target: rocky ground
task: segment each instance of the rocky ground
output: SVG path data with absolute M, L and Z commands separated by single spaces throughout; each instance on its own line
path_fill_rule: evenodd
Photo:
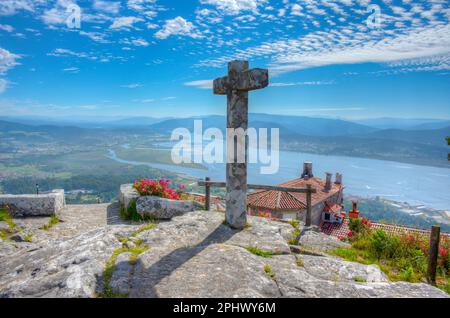
M 225 214 L 217 212 L 191 212 L 156 225 L 130 224 L 120 220 L 117 204 L 107 205 L 67 206 L 59 217 L 61 221 L 46 231 L 41 228 L 48 223 L 50 218 L 14 219 L 15 223 L 31 242 L 20 242 L 8 239 L 0 240 L 0 297 L 245 297 L 449 297 L 446 293 L 425 284 L 392 283 L 377 267 L 348 262 L 326 255 L 327 250 L 340 246 L 345 243 L 310 230 L 304 230 L 298 246 L 289 246 L 287 242 L 292 238 L 294 229 L 291 225 L 254 217 L 249 218 L 249 225 L 244 231 L 236 231 L 223 224 Z

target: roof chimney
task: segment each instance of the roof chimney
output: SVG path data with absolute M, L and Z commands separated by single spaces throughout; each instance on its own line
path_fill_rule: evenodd
M 341 185 L 342 183 L 342 176 L 343 178 L 342 174 L 338 173 L 336 173 L 335 185 L 336 184 Z
M 332 173 L 326 173 L 326 178 L 325 191 L 330 191 L 332 187 L 331 181 L 332 177 Z
M 303 178 L 308 179 L 313 177 L 312 162 L 304 162 L 303 167 L 303 172 L 301 176 Z

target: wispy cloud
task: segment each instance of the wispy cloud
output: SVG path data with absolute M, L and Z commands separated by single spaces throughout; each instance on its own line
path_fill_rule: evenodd
M 135 102 L 142 103 L 153 103 L 157 100 L 155 99 L 134 99 L 131 101 Z
M 14 31 L 14 27 L 10 26 L 12 25 L 0 24 L 0 30 L 5 31 L 10 33 Z
M 213 85 L 213 80 L 196 80 L 198 81 L 193 81 L 184 83 L 185 86 L 189 86 L 198 88 L 203 89 L 212 89 Z
M 79 73 L 80 69 L 77 67 L 69 67 L 71 68 L 66 68 L 62 70 L 65 72 L 74 74 Z
M 304 82 L 275 82 L 270 84 L 269 86 L 274 87 L 280 87 L 299 86 L 307 86 L 326 85 L 331 85 L 335 83 L 334 81 L 308 81 Z
M 133 83 L 131 84 L 121 85 L 122 89 L 123 88 L 133 89 L 142 87 L 145 85 L 138 83 Z

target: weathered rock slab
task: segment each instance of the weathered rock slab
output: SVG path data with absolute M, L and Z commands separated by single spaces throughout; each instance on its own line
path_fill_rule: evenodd
M 2 259 L 2 265 L 0 269 L 0 298 L 19 297 L 94 297 L 101 287 L 102 276 L 106 260 L 110 257 L 114 249 L 120 247 L 120 243 L 112 233 L 106 229 L 100 229 L 87 232 L 73 238 L 52 245 L 34 249 L 28 252 L 24 251 L 16 255 Z
M 312 252 L 317 252 L 322 253 L 327 252 L 331 250 L 343 247 L 347 247 L 351 246 L 347 243 L 343 242 L 336 238 L 331 236 L 326 235 L 322 233 L 310 230 L 306 230 L 308 231 L 303 231 L 299 237 L 299 245 L 303 248 Z
M 34 232 L 33 243 L 0 241 L 0 297 L 97 297 L 104 289 L 105 264 L 115 252 L 120 251 L 109 284 L 112 293 L 134 297 L 384 297 L 449 297 L 446 293 L 426 284 L 395 283 L 386 281 L 386 277 L 374 266 L 367 266 L 325 256 L 293 255 L 285 239 L 293 229 L 291 225 L 267 220 L 263 218 L 249 217 L 249 226 L 240 231 L 223 224 L 225 214 L 205 211 L 188 212 L 169 221 L 160 221 L 155 228 L 136 232 L 141 225 L 106 223 L 106 204 L 80 207 L 69 206 L 62 216 L 65 222 L 57 225 L 49 231 Z M 149 249 L 137 256 L 136 262 L 130 262 L 131 250 L 124 249 L 123 237 Z M 248 251 L 249 246 L 272 252 L 272 257 L 261 257 Z M 89 220 L 78 224 L 80 216 Z M 28 230 L 27 223 L 23 223 L 24 230 Z
M 169 220 L 173 217 L 183 215 L 184 213 L 191 212 L 197 210 L 201 207 L 200 204 L 194 201 L 186 200 L 171 200 L 154 196 L 142 196 L 136 199 L 136 208 L 138 213 L 143 216 L 149 216 L 155 219 L 160 220 Z
M 389 281 L 386 275 L 382 272 L 378 266 L 374 265 L 365 265 L 358 263 L 345 261 L 329 257 L 321 257 L 305 255 L 297 255 L 297 258 L 302 260 L 305 271 L 317 278 L 332 281 L 344 281 L 353 282 L 357 281 L 373 283 L 376 282 L 387 282 Z

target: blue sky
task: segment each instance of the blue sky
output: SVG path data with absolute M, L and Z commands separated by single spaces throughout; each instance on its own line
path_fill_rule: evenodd
M 225 114 L 226 104 L 225 97 L 212 95 L 211 80 L 225 75 L 227 62 L 233 59 L 246 59 L 255 67 L 269 68 L 271 87 L 250 94 L 250 112 L 348 118 L 395 117 L 450 118 L 450 10 L 448 0 L 419 1 L 405 0 L 279 0 L 130 0 L 118 1 L 94 0 L 90 1 L 60 0 L 0 0 L 0 115 L 81 116 L 87 117 L 112 116 L 190 116 L 212 114 Z M 81 26 L 76 29 L 69 16 L 76 12 L 74 4 L 80 7 Z

